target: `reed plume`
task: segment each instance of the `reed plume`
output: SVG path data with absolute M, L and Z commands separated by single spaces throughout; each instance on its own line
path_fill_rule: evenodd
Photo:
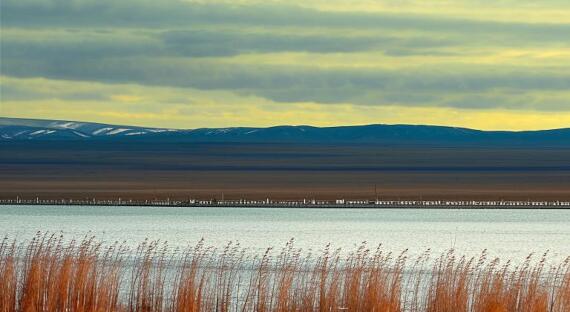
M 365 242 L 352 253 L 344 253 L 329 246 L 316 255 L 296 248 L 292 239 L 279 252 L 269 247 L 264 254 L 258 256 L 233 242 L 220 250 L 206 246 L 203 240 L 186 249 L 172 249 L 164 242 L 145 241 L 133 250 L 120 243 L 104 244 L 91 237 L 86 237 L 80 241 L 66 241 L 64 237 L 40 233 L 32 239 L 22 243 L 6 238 L 0 243 L 0 312 L 22 311 L 29 312 L 115 312 L 196 312 L 209 311 L 232 312 L 346 311 L 405 312 L 570 312 L 570 258 L 555 266 L 549 265 L 548 254 L 535 258 L 532 254 L 519 265 L 488 258 L 485 250 L 478 259 L 459 256 L 452 250 L 434 259 L 429 251 L 410 261 L 407 251 L 397 254 L 384 251 L 381 247 L 370 249 Z

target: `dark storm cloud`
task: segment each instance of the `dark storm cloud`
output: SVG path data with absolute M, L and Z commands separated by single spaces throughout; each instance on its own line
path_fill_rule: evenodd
M 417 56 L 459 56 L 463 54 L 456 52 L 444 51 L 425 49 L 420 49 L 398 48 L 390 48 L 385 50 L 384 49 L 384 54 L 390 56 L 396 57 Z
M 6 38 L 6 35 L 0 38 L 2 56 L 3 62 L 9 62 L 14 58 L 23 59 L 28 58 L 32 60 L 37 58 L 55 61 L 61 60 L 62 61 L 101 59 L 112 57 L 133 57 L 142 55 L 151 56 L 157 56 L 161 54 L 163 48 L 159 42 L 151 42 L 146 38 L 136 38 L 132 40 L 123 36 L 117 35 L 90 37 L 81 34 L 69 36 L 62 36 L 56 33 L 50 33 L 49 32 L 39 34 L 46 38 L 29 38 L 24 36 L 17 38 Z
M 103 0 L 5 0 L 0 2 L 2 32 L 1 43 L 1 75 L 29 78 L 33 77 L 111 83 L 132 83 L 149 86 L 166 86 L 212 90 L 224 90 L 246 95 L 253 95 L 281 102 L 348 103 L 366 105 L 442 106 L 473 109 L 492 108 L 526 108 L 567 111 L 570 106 L 560 102 L 529 98 L 527 102 L 511 100 L 531 91 L 552 92 L 565 92 L 570 89 L 570 67 L 566 64 L 543 66 L 537 61 L 530 67 L 500 64 L 500 60 L 489 66 L 467 63 L 442 62 L 441 67 L 424 65 L 421 57 L 446 58 L 468 55 L 478 48 L 513 49 L 527 47 L 569 48 L 570 24 L 479 21 L 455 18 L 384 13 L 329 12 L 291 6 L 275 5 L 258 5 L 202 4 L 174 1 L 124 0 L 119 1 Z M 401 57 L 418 56 L 416 63 L 385 67 L 393 70 L 351 66 L 350 57 L 345 57 L 348 63 L 332 66 L 319 66 L 319 55 L 334 53 L 350 54 L 355 52 L 369 53 L 368 57 L 387 55 Z M 283 52 L 312 52 L 315 64 L 287 62 L 281 65 L 227 63 L 225 57 L 254 53 L 278 53 Z M 4 94 L 13 99 L 38 96 L 49 97 L 51 94 L 25 94 L 6 89 Z M 504 93 L 494 97 L 486 93 Z
M 177 54 L 189 56 L 229 56 L 251 52 L 279 52 L 298 51 L 324 53 L 365 51 L 371 50 L 384 44 L 394 44 L 398 39 L 385 37 L 351 37 L 341 36 L 319 35 L 265 34 L 258 34 L 234 32 L 206 31 L 169 31 L 159 35 L 166 47 Z
M 434 94 L 486 92 L 499 89 L 524 90 L 541 90 L 564 91 L 570 89 L 570 74 L 538 73 L 531 70 L 516 70 L 499 73 L 487 72 L 477 66 L 463 68 L 460 72 L 448 71 L 428 72 L 420 70 L 393 70 L 389 71 L 352 69 L 320 69 L 308 67 L 274 66 L 257 66 L 222 64 L 215 62 L 187 62 L 182 59 L 158 59 L 131 57 L 83 60 L 79 58 L 66 60 L 30 59 L 14 60 L 2 64 L 2 72 L 11 76 L 24 77 L 44 77 L 54 79 L 94 81 L 109 83 L 135 83 L 143 85 L 186 87 L 207 90 L 229 90 L 243 94 L 254 95 L 280 102 L 297 102 L 312 101 L 322 103 L 339 103 L 348 102 L 356 104 L 375 105 L 398 102 L 415 106 L 430 105 L 469 108 L 487 108 L 490 102 L 486 101 L 450 101 L 438 103 L 407 99 L 401 95 L 412 92 L 419 95 L 424 94 L 426 99 L 433 99 Z M 512 108 L 506 103 L 494 103 L 495 107 Z M 548 105 L 535 105 L 537 109 L 553 109 Z M 400 94 L 399 101 L 394 98 L 394 94 Z M 392 98 L 385 96 L 392 93 Z
M 350 36 L 278 34 L 268 33 L 253 33 L 234 31 L 183 30 L 139 33 L 111 31 L 104 32 L 74 31 L 67 30 L 62 32 L 48 32 L 14 35 L 9 31 L 0 39 L 2 56 L 6 63 L 15 58 L 45 58 L 56 61 L 60 60 L 71 61 L 75 59 L 85 60 L 116 57 L 159 56 L 211 57 L 232 56 L 247 53 L 296 52 L 330 53 L 363 52 L 376 50 L 383 51 L 402 48 L 407 50 L 409 54 L 423 55 L 430 52 L 424 50 L 439 47 L 452 46 L 457 43 L 452 40 L 432 39 L 418 37 L 402 38 L 395 36 Z
M 503 34 L 537 40 L 560 40 L 567 37 L 570 32 L 570 24 L 523 23 L 517 22 L 505 23 L 489 21 L 478 21 L 455 18 L 383 13 L 328 12 L 292 6 L 276 5 L 251 5 L 203 4 L 174 1 L 122 0 L 123 1 L 97 0 L 70 1 L 62 0 L 5 0 L 0 3 L 2 15 L 2 25 L 9 27 L 124 27 L 173 28 L 206 25 L 279 26 L 290 26 L 310 28 L 318 27 L 335 28 L 333 27 L 372 29 L 389 29 L 463 33 L 468 36 L 481 35 L 493 36 Z

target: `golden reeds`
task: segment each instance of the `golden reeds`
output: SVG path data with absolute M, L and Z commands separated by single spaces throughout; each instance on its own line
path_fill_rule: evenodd
M 429 251 L 408 264 L 407 251 L 400 254 L 385 253 L 380 247 L 371 250 L 364 244 L 352 253 L 345 254 L 328 246 L 317 256 L 297 250 L 291 240 L 280 252 L 269 249 L 261 256 L 252 255 L 237 244 L 230 243 L 222 250 L 206 247 L 203 241 L 185 250 L 171 250 L 166 243 L 146 241 L 133 251 L 119 243 L 102 244 L 89 237 L 79 241 L 65 241 L 63 237 L 39 234 L 24 245 L 6 238 L 0 243 L 0 312 L 20 311 L 47 312 L 101 312 L 106 311 L 180 312 L 218 311 L 222 312 L 355 311 L 398 312 L 402 311 L 423 312 L 564 312 L 570 311 L 570 258 L 554 267 L 547 264 L 547 253 L 535 260 L 531 255 L 517 267 L 509 262 L 500 265 L 499 259 L 488 259 L 485 252 L 478 258 L 459 257 L 452 250 L 432 260 Z

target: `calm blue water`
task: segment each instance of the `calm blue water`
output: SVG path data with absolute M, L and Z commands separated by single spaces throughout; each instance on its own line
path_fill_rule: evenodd
M 448 210 L 414 209 L 410 210 L 334 209 L 232 208 L 115 207 L 43 206 L 0 206 L 0 235 L 24 240 L 33 237 L 37 231 L 63 233 L 67 239 L 93 235 L 106 242 L 123 241 L 134 246 L 145 239 L 168 241 L 169 245 L 184 247 L 194 244 L 203 237 L 207 244 L 221 247 L 229 241 L 236 241 L 253 252 L 259 252 L 270 246 L 280 247 L 293 237 L 298 248 L 320 250 L 328 243 L 346 250 L 352 250 L 364 240 L 372 247 L 382 243 L 385 249 L 396 252 L 409 249 L 411 254 L 419 254 L 429 248 L 438 253 L 453 247 L 461 254 L 477 255 L 486 248 L 491 255 L 516 260 L 522 259 L 532 252 L 541 253 L 550 250 L 551 260 L 560 259 L 570 256 L 570 210 Z

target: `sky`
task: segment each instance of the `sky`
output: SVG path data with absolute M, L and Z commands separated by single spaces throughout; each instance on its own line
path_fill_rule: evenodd
M 556 0 L 260 0 L 1 0 L 0 116 L 11 117 L 71 120 L 175 128 L 294 125 L 329 126 L 367 124 L 422 124 L 455 126 L 491 130 L 526 130 L 570 127 L 570 0 Z

